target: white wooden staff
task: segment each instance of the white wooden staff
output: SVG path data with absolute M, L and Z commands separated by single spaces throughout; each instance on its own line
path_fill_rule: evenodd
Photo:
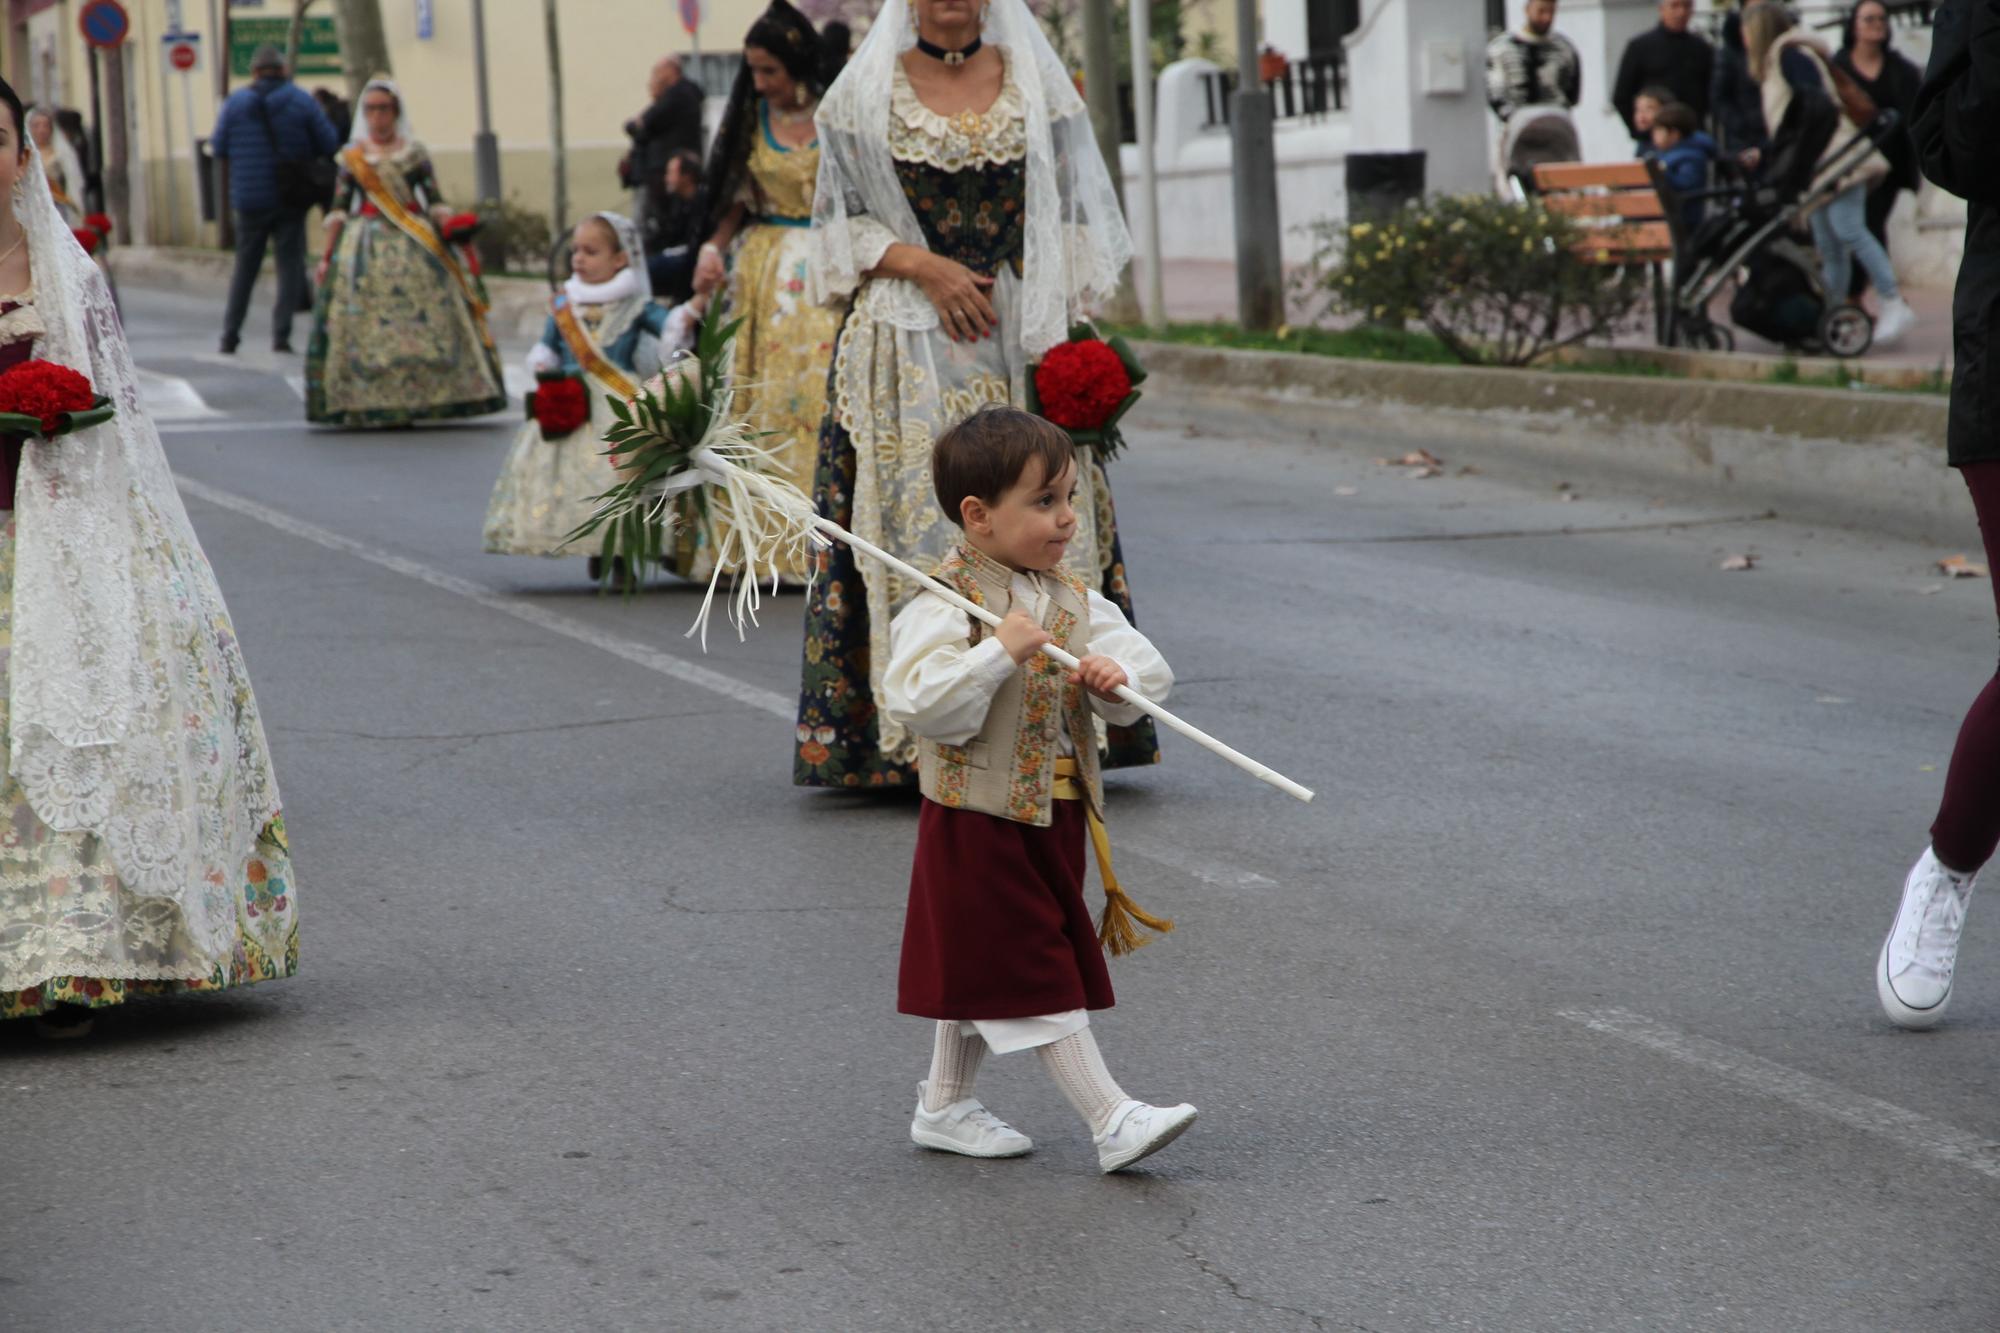
M 997 628 L 1002 619 L 894 555 L 821 516 L 797 486 L 762 469 L 770 456 L 739 430 L 712 431 L 706 442 L 689 453 L 687 468 L 669 480 L 660 499 L 662 511 L 668 494 L 707 485 L 718 516 L 716 566 L 703 607 L 689 633 L 704 632 L 709 609 L 724 568 L 738 568 L 746 571 L 735 592 L 732 614 L 740 629 L 745 618 L 754 623 L 760 599 L 755 570 L 777 570 L 779 553 L 830 539 L 841 541 L 917 582 L 971 616 Z M 1202 731 L 1124 684 L 1114 691 L 1119 698 L 1248 773 L 1305 803 L 1312 801 L 1314 792 Z M 1043 644 L 1039 650 L 1072 672 L 1079 667 L 1078 659 L 1052 644 Z

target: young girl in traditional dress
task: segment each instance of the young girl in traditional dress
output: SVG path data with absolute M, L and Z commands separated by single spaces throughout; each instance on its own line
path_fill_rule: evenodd
M 893 621 L 883 706 L 917 738 L 922 804 L 900 969 L 899 1010 L 936 1020 L 930 1074 L 920 1085 L 911 1138 L 921 1146 L 978 1157 L 1021 1156 L 1033 1145 L 972 1095 L 983 1055 L 1031 1048 L 1091 1129 L 1102 1171 L 1113 1172 L 1159 1150 L 1194 1122 L 1194 1106 L 1151 1106 L 1127 1097 L 1103 1065 L 1086 1011 L 1111 1007 L 1114 998 L 1101 944 L 1083 900 L 1085 834 L 1100 839 L 1101 786 L 1092 709 L 1109 721 L 1129 723 L 1141 714 L 1112 693 L 1122 683 L 1160 701 L 1173 684 L 1167 663 L 1112 602 L 1061 564 L 1078 530 L 1076 449 L 1061 429 L 1016 408 L 989 405 L 940 435 L 932 455 L 937 501 L 962 531 L 936 576 L 968 599 L 1006 616 L 992 633 L 935 594 L 921 592 Z M 1071 675 L 1037 650 L 1050 641 L 1082 659 Z M 1118 891 L 1103 861 L 1108 895 Z
M 0 725 L 8 760 L 0 785 L 0 1019 L 36 1017 L 46 1036 L 83 1033 L 94 1010 L 143 994 L 213 990 L 293 975 L 297 965 L 296 895 L 275 779 L 247 670 L 213 574 L 193 533 L 137 387 L 136 373 L 103 274 L 84 253 L 56 208 L 39 154 L 28 151 L 20 99 L 0 82 L 0 328 L 0 368 L 38 357 L 80 372 L 116 409 L 112 420 L 51 439 L 0 437 Z
M 328 245 L 317 274 L 319 293 L 306 367 L 308 421 L 349 426 L 400 426 L 423 420 L 453 419 L 498 411 L 507 405 L 498 356 L 485 320 L 486 298 L 483 284 L 439 233 L 451 210 L 440 196 L 425 147 L 412 134 L 397 86 L 384 77 L 366 84 L 350 142 L 341 155 L 334 209 L 327 214 Z
M 622 215 L 602 211 L 581 221 L 572 235 L 571 277 L 554 297 L 542 337 L 526 356 L 527 369 L 539 379 L 581 380 L 588 416 L 567 430 L 546 411 L 523 426 L 494 487 L 485 523 L 485 549 L 491 553 L 591 557 L 591 578 L 600 577 L 595 554 L 603 540 L 596 535 L 573 541 L 569 536 L 594 513 L 593 501 L 619 480 L 601 440 L 611 423 L 604 395 L 635 398 L 641 385 L 662 370 L 670 353 L 692 338 L 692 320 L 705 303 L 697 301 L 670 311 L 652 301 L 638 228 Z

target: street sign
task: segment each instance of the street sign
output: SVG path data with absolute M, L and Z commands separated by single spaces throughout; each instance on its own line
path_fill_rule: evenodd
M 434 0 L 416 0 L 417 36 L 419 40 L 431 40 L 434 36 Z
M 229 24 L 229 64 L 233 77 L 247 77 L 252 73 L 251 62 L 258 47 L 268 43 L 282 51 L 287 48 L 291 20 L 287 18 L 232 17 Z M 344 71 L 333 17 L 327 16 L 307 17 L 303 23 L 296 67 L 290 72 L 294 74 L 337 74 Z
M 79 24 L 83 37 L 89 45 L 99 48 L 115 48 L 125 41 L 130 29 L 129 16 L 118 0 L 91 0 L 79 11 Z
M 171 69 L 184 73 L 192 71 L 199 65 L 199 34 L 173 32 L 165 35 L 162 40 L 167 62 Z
M 699 25 L 701 10 L 700 0 L 679 0 L 679 15 L 685 32 L 691 35 L 697 31 Z

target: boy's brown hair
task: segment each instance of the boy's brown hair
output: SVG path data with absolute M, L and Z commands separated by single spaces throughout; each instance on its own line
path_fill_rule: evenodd
M 1660 107 L 1654 118 L 1654 128 L 1667 128 L 1683 137 L 1691 135 L 1699 129 L 1699 121 L 1695 111 L 1684 103 L 1670 102 Z
M 964 498 L 973 495 L 990 505 L 1019 481 L 1033 458 L 1042 460 L 1045 480 L 1057 477 L 1075 458 L 1075 447 L 1068 433 L 1041 417 L 1004 404 L 987 404 L 939 435 L 933 447 L 932 468 L 935 491 L 942 510 L 951 521 L 962 527 L 961 505 Z

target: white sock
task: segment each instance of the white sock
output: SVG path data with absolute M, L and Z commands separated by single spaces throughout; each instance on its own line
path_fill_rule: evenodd
M 936 1112 L 971 1096 L 979 1067 L 988 1048 L 984 1039 L 977 1032 L 964 1036 L 959 1021 L 939 1021 L 935 1028 L 933 1056 L 929 1076 L 924 1085 L 922 1104 L 925 1111 Z
M 1127 1099 L 1127 1095 L 1109 1074 L 1091 1030 L 1087 1027 L 1071 1035 L 1036 1048 L 1041 1063 L 1088 1125 L 1093 1134 L 1101 1133 L 1116 1108 Z

